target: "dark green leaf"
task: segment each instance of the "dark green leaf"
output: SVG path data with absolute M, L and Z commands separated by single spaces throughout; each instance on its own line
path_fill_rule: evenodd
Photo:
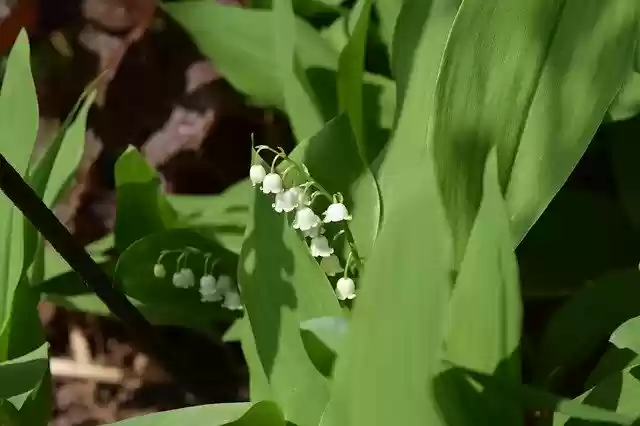
M 308 355 L 320 372 L 328 378 L 331 374 L 334 362 L 339 353 L 348 326 L 346 318 L 342 317 L 322 317 L 305 321 L 300 325 L 303 342 Z
M 49 365 L 48 354 L 48 344 L 45 343 L 37 349 L 21 357 L 13 359 L 0 363 L 0 399 L 5 399 L 23 394 L 32 390 L 38 385 Z
M 272 402 L 265 401 L 254 404 L 246 403 L 237 403 L 205 405 L 151 414 L 111 424 L 115 426 L 173 426 L 177 424 L 188 426 L 220 426 L 224 425 L 243 426 L 285 426 L 285 421 L 278 407 Z

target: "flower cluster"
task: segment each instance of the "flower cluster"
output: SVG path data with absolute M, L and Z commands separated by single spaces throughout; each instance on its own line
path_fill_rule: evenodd
M 273 209 L 278 213 L 294 213 L 293 228 L 300 231 L 304 237 L 309 239 L 309 247 L 312 257 L 320 259 L 320 265 L 327 275 L 334 276 L 342 272 L 343 276 L 336 282 L 336 294 L 339 300 L 349 300 L 355 298 L 355 283 L 348 275 L 353 262 L 359 259 L 355 245 L 347 224 L 352 218 L 344 202 L 342 194 L 330 194 L 317 182 L 310 175 L 307 168 L 302 164 L 298 164 L 287 156 L 282 150 L 278 151 L 266 146 L 258 146 L 256 152 L 266 149 L 276 154 L 269 173 L 260 163 L 252 165 L 249 172 L 250 179 L 254 187 L 260 185 L 261 191 L 265 194 L 274 194 Z M 339 235 L 346 234 L 350 250 L 346 266 L 342 267 L 325 233 L 325 225 L 331 223 L 343 224 L 343 229 L 331 239 L 332 243 Z M 284 182 L 287 175 L 293 169 L 304 177 L 304 183 L 286 188 Z M 322 218 L 314 211 L 313 206 L 315 199 L 320 196 L 325 198 L 331 203 L 322 214 Z M 274 169 L 277 159 L 282 159 L 288 166 L 281 175 Z
M 239 294 L 233 280 L 230 276 L 222 274 L 215 278 L 214 275 L 214 270 L 217 260 L 210 263 L 212 254 L 207 252 L 204 256 L 204 274 L 199 281 L 199 286 L 200 298 L 203 303 L 212 302 L 222 302 L 222 306 L 231 310 L 237 310 L 242 309 L 242 305 Z M 171 254 L 179 254 L 176 266 L 176 270 L 172 276 L 172 283 L 176 288 L 185 289 L 195 288 L 196 280 L 194 273 L 186 264 L 187 257 L 191 254 L 200 254 L 200 251 L 192 247 L 188 247 L 183 250 L 167 250 L 162 252 L 153 268 L 153 273 L 156 278 L 165 278 L 167 274 L 164 264 L 162 263 L 165 256 Z

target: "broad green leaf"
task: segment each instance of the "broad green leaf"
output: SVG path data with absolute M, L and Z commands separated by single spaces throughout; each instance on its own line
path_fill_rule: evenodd
M 117 195 L 117 214 L 115 224 L 115 243 L 120 250 L 124 250 L 137 240 L 158 231 L 169 229 L 177 224 L 177 215 L 163 193 L 161 187 L 159 178 L 156 172 L 136 149 L 130 146 L 118 159 L 115 166 L 115 175 Z
M 526 109 L 526 120 L 521 121 L 523 127 L 506 194 L 511 216 L 515 242 L 520 241 L 540 215 L 565 181 L 584 152 L 605 114 L 607 109 L 626 80 L 632 63 L 637 39 L 637 24 L 640 11 L 640 3 L 621 0 L 603 2 L 596 0 L 568 0 L 556 20 L 555 35 L 551 41 L 530 102 L 530 107 Z M 515 111 L 510 107 L 503 119 L 513 119 Z M 556 1 L 545 1 L 544 4 L 555 5 Z
M 585 288 L 573 297 L 552 316 L 542 336 L 535 358 L 535 378 L 538 383 L 557 381 L 572 368 L 588 357 L 600 344 L 605 342 L 616 328 L 630 318 L 640 315 L 640 306 L 636 301 L 640 299 L 640 272 L 636 269 L 614 271 L 588 283 Z
M 640 315 L 627 321 L 618 327 L 611 336 L 610 341 L 612 343 L 617 347 L 621 349 L 630 349 L 640 356 Z
M 224 425 L 243 426 L 285 426 L 285 421 L 277 405 L 271 402 L 265 401 L 253 404 L 247 403 L 236 403 L 205 405 L 150 414 L 111 424 L 117 426 L 172 426 L 178 424 L 189 426 L 220 426 Z
M 346 112 L 349 119 L 359 147 L 364 158 L 369 158 L 365 141 L 365 127 L 363 117 L 363 96 L 362 81 L 365 63 L 366 44 L 372 5 L 372 0 L 362 0 L 355 26 L 348 43 L 342 51 L 339 58 L 338 75 L 338 99 L 341 112 Z
M 391 58 L 392 54 L 393 40 L 396 26 L 396 22 L 400 13 L 403 4 L 403 0 L 375 0 L 374 4 L 376 8 L 378 17 L 380 21 L 380 31 L 382 40 L 387 47 L 388 53 Z
M 640 367 L 636 366 L 612 374 L 576 399 L 576 401 L 585 404 L 606 409 L 618 414 L 620 421 L 616 421 L 610 420 L 615 424 L 630 425 L 635 424 L 634 421 L 640 418 Z M 563 413 L 555 416 L 553 426 L 587 426 L 593 424 L 588 417 L 583 417 L 583 420 L 577 420 L 572 413 Z
M 522 310 L 517 266 L 505 203 L 501 193 L 498 178 L 497 156 L 494 148 L 488 159 L 484 174 L 483 197 L 458 274 L 449 305 L 448 335 L 446 341 L 446 357 L 449 362 L 498 377 L 503 380 L 519 383 L 521 366 L 519 354 L 520 336 L 522 324 Z M 500 418 L 512 425 L 522 424 L 522 417 L 519 411 L 510 409 L 510 404 L 503 404 L 498 407 Z
M 347 330 L 348 324 L 346 318 L 342 317 L 321 317 L 305 321 L 300 326 L 300 330 L 304 345 L 308 355 L 320 372 L 327 377 L 330 377 L 335 360 L 339 353 Z
M 49 365 L 48 356 L 48 344 L 45 343 L 37 349 L 21 357 L 13 359 L 0 363 L 0 399 L 5 399 L 23 394 L 32 390 L 38 385 Z
M 636 72 L 632 72 L 620 90 L 607 112 L 607 121 L 622 121 L 630 119 L 637 115 L 640 110 L 640 73 Z
M 299 330 L 300 322 L 316 317 L 340 315 L 340 308 L 331 286 L 303 239 L 291 226 L 292 218 L 276 213 L 272 207 L 273 199 L 255 188 L 250 216 L 239 262 L 238 274 L 242 298 L 245 306 L 261 364 L 269 382 L 274 400 L 281 406 L 287 420 L 297 424 L 306 425 L 317 424 L 329 397 L 327 380 L 318 372 L 306 354 Z
M 176 19 L 190 34 L 204 55 L 212 59 L 220 71 L 236 89 L 264 103 L 284 108 L 279 72 L 279 66 L 276 59 L 272 24 L 273 20 L 271 11 L 248 9 L 220 5 L 206 0 L 185 2 L 167 3 L 163 6 L 172 18 Z M 315 67 L 336 70 L 338 54 L 309 24 L 300 20 L 295 20 L 296 50 L 303 68 Z
M 321 422 L 322 426 L 369 426 L 394 424 L 438 426 L 442 424 L 431 383 L 440 369 L 440 349 L 444 333 L 444 323 L 451 284 L 451 244 L 447 230 L 446 218 L 438 195 L 432 159 L 425 147 L 436 76 L 447 36 L 457 8 L 457 1 L 405 1 L 399 22 L 394 42 L 394 68 L 398 77 L 399 117 L 395 133 L 380 160 L 380 180 L 385 209 L 384 220 L 363 276 L 357 282 L 359 290 L 345 344 L 335 366 L 331 400 Z M 388 259 L 395 259 L 393 269 L 388 266 Z
M 169 201 L 178 214 L 180 222 L 190 227 L 208 238 L 213 239 L 231 252 L 239 254 L 243 241 L 249 210 L 248 200 L 252 187 L 250 180 L 246 179 L 232 186 L 220 194 L 211 196 L 177 195 L 168 195 Z
M 234 276 L 237 258 L 223 249 L 214 242 L 189 229 L 175 229 L 152 234 L 135 242 L 119 257 L 114 274 L 115 281 L 119 283 L 126 294 L 149 307 L 174 312 L 185 312 L 194 319 L 198 318 L 204 325 L 222 316 L 220 304 L 201 303 L 197 284 L 203 273 L 206 252 L 211 254 L 213 259 L 219 261 L 214 271 L 214 276 L 225 275 Z M 180 253 L 174 253 L 164 256 L 162 262 L 167 272 L 165 278 L 156 278 L 153 273 L 153 268 L 163 250 L 184 250 L 187 246 L 199 250 L 199 254 L 190 254 L 183 265 L 187 265 L 194 273 L 196 280 L 196 287 L 189 289 L 179 289 L 172 284 L 172 276 L 177 268 L 176 264 Z
M 296 21 L 291 0 L 274 0 L 273 7 L 272 21 L 274 38 L 274 50 L 280 85 L 284 102 L 284 108 L 288 115 L 296 138 L 301 141 L 317 133 L 322 127 L 325 121 L 322 116 L 321 111 L 300 62 L 296 49 Z

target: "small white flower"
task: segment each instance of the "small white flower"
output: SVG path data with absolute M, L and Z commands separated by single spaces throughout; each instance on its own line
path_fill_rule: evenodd
M 153 273 L 156 278 L 164 278 L 166 275 L 166 271 L 165 267 L 161 264 L 155 264 L 153 269 Z
M 330 276 L 334 276 L 344 271 L 340 264 L 338 257 L 334 255 L 330 255 L 330 256 L 322 258 L 320 264 L 321 267 L 326 274 Z
M 281 177 L 276 173 L 269 173 L 263 178 L 261 190 L 262 188 L 263 193 L 267 194 L 271 193 L 276 194 L 280 193 L 283 190 Z
M 192 270 L 188 268 L 183 268 L 179 271 L 173 274 L 173 285 L 178 288 L 184 288 L 184 289 L 192 287 L 195 285 L 195 277 Z
M 223 293 L 227 293 L 234 290 L 234 284 L 233 280 L 230 276 L 224 275 L 220 275 L 218 278 L 217 283 L 217 287 L 219 292 Z
M 314 226 L 307 230 L 301 232 L 303 232 L 304 237 L 314 238 L 319 236 L 320 235 L 324 234 L 324 229 L 319 223 L 318 225 Z
M 290 212 L 294 210 L 298 205 L 299 195 L 300 189 L 297 187 L 295 187 L 280 193 L 276 194 L 275 199 L 275 203 L 272 205 L 275 211 L 279 213 L 286 212 Z
M 233 290 L 226 293 L 223 304 L 224 307 L 231 310 L 239 310 L 243 309 L 241 301 L 240 296 L 235 290 Z
M 262 183 L 265 178 L 267 174 L 266 171 L 262 165 L 254 165 L 250 168 L 249 175 L 250 179 L 254 187 L 259 184 Z
M 336 287 L 336 293 L 339 300 L 345 300 L 349 299 L 350 300 L 356 298 L 355 289 L 355 282 L 350 278 L 341 277 L 338 281 Z
M 327 238 L 323 236 L 319 236 L 311 239 L 310 247 L 311 253 L 313 257 L 328 257 L 334 253 L 334 249 L 330 247 Z
M 324 223 L 335 222 L 339 222 L 345 220 L 351 220 L 352 218 L 347 209 L 343 203 L 332 203 L 327 209 L 324 213 Z
M 293 223 L 293 228 L 298 229 L 304 232 L 310 230 L 311 228 L 319 226 L 321 222 L 320 218 L 308 207 L 304 207 L 296 212 L 296 216 Z
M 222 300 L 222 296 L 216 287 L 216 281 L 214 277 L 210 275 L 204 275 L 200 280 L 200 293 L 202 302 L 216 302 Z
M 311 204 L 311 200 L 309 196 L 306 191 L 299 187 L 296 187 L 298 196 L 298 205 L 301 206 L 308 206 Z

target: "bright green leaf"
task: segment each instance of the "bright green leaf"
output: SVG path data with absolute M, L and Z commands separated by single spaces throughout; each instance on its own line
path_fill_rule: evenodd
M 162 191 L 159 178 L 155 170 L 147 163 L 142 155 L 134 147 L 129 147 L 118 159 L 115 166 L 115 175 L 117 195 L 117 213 L 115 225 L 115 241 L 118 248 L 123 250 L 139 239 L 153 233 L 171 228 L 177 224 L 177 215 Z
M 640 355 L 640 315 L 627 321 L 617 328 L 611 336 L 610 341 L 620 349 L 632 349 L 636 354 Z
M 302 339 L 307 353 L 320 372 L 328 378 L 331 374 L 335 359 L 339 354 L 348 325 L 346 318 L 342 317 L 321 317 L 305 321 L 300 326 Z

